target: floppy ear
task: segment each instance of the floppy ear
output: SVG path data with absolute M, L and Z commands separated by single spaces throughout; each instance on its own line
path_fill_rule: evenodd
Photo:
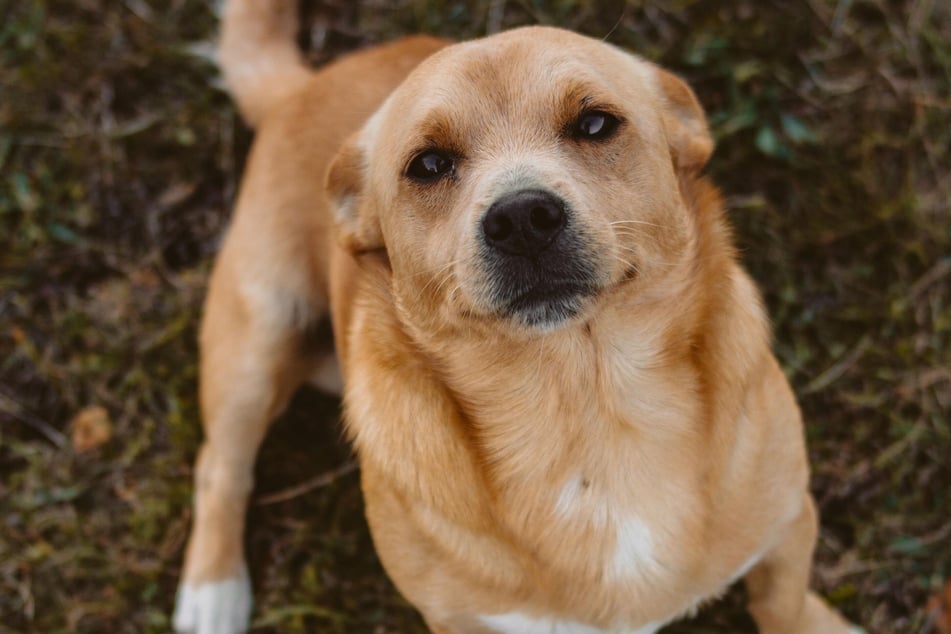
M 325 186 L 332 203 L 332 214 L 334 222 L 337 242 L 343 247 L 355 253 L 375 250 L 383 247 L 383 239 L 378 216 L 375 209 L 368 205 L 363 204 L 367 165 L 365 150 L 360 140 L 360 132 L 351 136 L 343 145 L 331 163 L 327 175 Z
M 660 68 L 656 68 L 658 83 L 664 102 L 663 118 L 672 156 L 676 167 L 682 171 L 690 173 L 700 172 L 711 156 L 714 144 L 702 109 L 694 93 L 682 79 Z

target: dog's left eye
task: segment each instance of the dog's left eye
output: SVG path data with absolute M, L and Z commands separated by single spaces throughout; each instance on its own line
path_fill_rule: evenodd
M 409 177 L 417 181 L 424 182 L 432 182 L 452 172 L 454 166 L 454 162 L 452 158 L 441 152 L 433 150 L 427 150 L 414 157 L 407 168 L 405 173 Z
M 617 130 L 620 120 L 616 117 L 606 112 L 600 111 L 588 111 L 580 115 L 577 120 L 575 126 L 574 134 L 577 138 L 589 140 L 602 140 L 611 136 Z

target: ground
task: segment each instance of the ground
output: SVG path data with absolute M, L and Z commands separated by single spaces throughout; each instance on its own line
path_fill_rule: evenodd
M 937 0 L 551 1 L 330 0 L 309 3 L 301 40 L 315 64 L 353 48 L 419 30 L 463 39 L 519 24 L 544 23 L 576 29 L 655 59 L 689 79 L 707 109 L 718 146 L 709 170 L 726 194 L 745 263 L 764 291 L 775 326 L 775 350 L 802 402 L 822 520 L 814 585 L 835 605 L 874 634 L 937 632 L 924 607 L 951 574 L 951 185 L 951 4 Z M 227 221 L 251 135 L 237 117 L 208 58 L 217 23 L 210 2 L 195 0 L 38 0 L 0 3 L 0 632 L 167 632 L 190 513 L 192 463 L 201 434 L 196 408 L 196 327 L 209 266 Z M 424 632 L 420 619 L 386 579 L 374 555 L 363 517 L 357 474 L 351 472 L 269 503 L 265 496 L 317 478 L 351 460 L 339 430 L 337 400 L 305 391 L 276 425 L 261 455 L 246 541 L 256 593 L 255 632 Z M 737 589 L 721 603 L 664 632 L 753 632 Z

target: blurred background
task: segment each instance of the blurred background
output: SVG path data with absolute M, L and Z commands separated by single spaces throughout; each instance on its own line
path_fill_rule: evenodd
M 777 353 L 802 402 L 823 523 L 815 573 L 815 587 L 872 634 L 946 632 L 951 625 L 936 599 L 951 574 L 951 49 L 951 3 L 944 0 L 691 0 L 655 1 L 521 0 L 331 0 L 305 3 L 301 43 L 316 64 L 347 51 L 415 31 L 467 39 L 521 24 L 553 24 L 596 36 L 657 61 L 688 78 L 707 110 L 719 146 L 708 170 L 725 192 L 745 262 L 764 292 L 775 325 Z M 190 514 L 192 462 L 200 437 L 196 400 L 196 330 L 207 273 L 225 226 L 251 138 L 219 84 L 211 56 L 218 23 L 208 0 L 0 0 L 0 632 L 165 632 L 169 621 Z M 387 581 L 375 557 L 364 522 L 357 473 L 332 473 L 351 459 L 340 437 L 337 400 L 303 391 L 274 427 L 260 458 L 246 541 L 256 594 L 255 632 L 424 632 L 421 621 Z M 667 628 L 664 633 L 753 632 L 739 588 L 695 619 Z

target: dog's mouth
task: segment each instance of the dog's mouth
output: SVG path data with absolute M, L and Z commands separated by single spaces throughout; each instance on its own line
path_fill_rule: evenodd
M 606 284 L 588 278 L 560 280 L 541 280 L 527 290 L 516 293 L 500 302 L 501 307 L 500 312 L 505 316 L 516 320 L 529 327 L 540 328 L 547 330 L 555 328 L 580 314 L 588 304 L 597 297 L 623 288 L 638 277 L 639 273 L 637 266 L 631 265 L 617 280 Z
M 507 316 L 515 319 L 530 327 L 552 328 L 577 315 L 585 304 L 585 300 L 597 293 L 596 284 L 582 280 L 572 281 L 544 281 L 506 300 L 501 311 Z

